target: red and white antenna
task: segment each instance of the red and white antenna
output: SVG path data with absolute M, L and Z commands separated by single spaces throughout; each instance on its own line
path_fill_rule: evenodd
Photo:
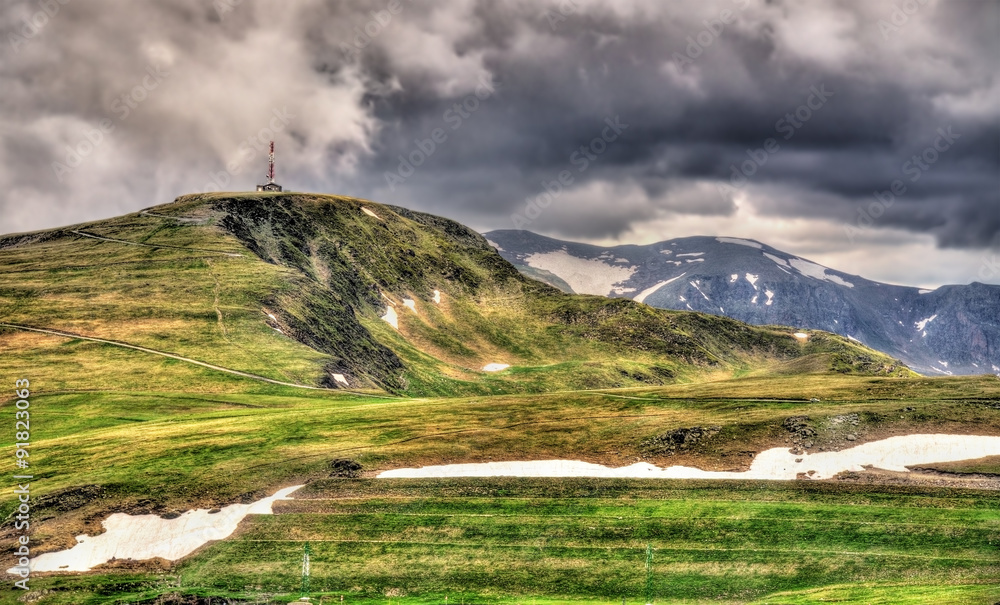
M 267 173 L 268 183 L 274 183 L 274 177 L 275 173 L 274 166 L 274 141 L 270 142 L 269 160 L 268 171 Z

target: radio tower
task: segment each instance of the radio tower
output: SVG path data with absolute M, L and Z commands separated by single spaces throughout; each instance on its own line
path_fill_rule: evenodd
M 269 160 L 267 177 L 268 179 L 268 183 L 274 183 L 274 141 L 271 141 L 269 151 Z
M 274 181 L 275 170 L 274 167 L 274 141 L 270 141 L 269 153 L 268 168 L 266 176 L 268 181 L 265 184 L 257 186 L 257 191 L 272 191 L 281 192 L 283 188 Z

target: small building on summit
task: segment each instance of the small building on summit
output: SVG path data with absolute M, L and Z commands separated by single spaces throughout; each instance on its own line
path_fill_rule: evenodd
M 274 181 L 274 176 L 275 172 L 274 165 L 274 143 L 272 140 L 270 143 L 268 173 L 266 174 L 267 182 L 263 184 L 258 184 L 256 190 L 259 192 L 279 192 L 283 191 L 283 187 Z

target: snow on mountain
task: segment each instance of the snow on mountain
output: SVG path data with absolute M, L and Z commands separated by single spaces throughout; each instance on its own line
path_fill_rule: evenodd
M 737 238 L 719 237 L 715 240 L 721 243 L 733 244 L 746 246 L 755 248 L 760 249 L 763 247 L 760 243 L 754 241 Z
M 853 288 L 853 284 L 844 280 L 838 276 L 828 273 L 825 267 L 800 258 L 790 258 L 787 263 L 797 270 L 802 274 L 816 279 L 827 280 L 840 285 Z
M 1000 287 L 976 283 L 964 286 L 945 286 L 932 290 L 884 284 L 840 272 L 758 242 L 730 237 L 687 237 L 644 246 L 632 245 L 601 247 L 551 239 L 525 231 L 501 230 L 485 234 L 502 256 L 535 278 L 545 271 L 560 279 L 551 284 L 580 293 L 629 298 L 657 307 L 725 315 L 756 325 L 773 324 L 828 331 L 851 337 L 906 362 L 912 369 L 929 374 L 975 374 L 1000 366 Z
M 531 254 L 524 259 L 524 264 L 530 267 L 547 271 L 558 276 L 569 284 L 574 292 L 582 294 L 610 295 L 616 285 L 628 280 L 636 272 L 636 267 L 625 267 L 608 264 L 597 258 L 585 259 L 570 254 L 565 250 Z
M 634 297 L 633 300 L 640 302 L 644 302 L 647 297 L 666 285 L 684 276 L 687 273 L 682 273 L 681 275 L 664 281 L 659 282 L 653 286 L 644 290 Z

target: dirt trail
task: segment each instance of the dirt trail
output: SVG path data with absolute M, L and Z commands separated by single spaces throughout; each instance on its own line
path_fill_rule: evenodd
M 70 232 L 77 235 L 97 240 L 123 244 L 153 248 L 175 249 L 180 250 L 206 252 L 229 257 L 243 257 L 244 255 L 237 253 L 231 253 L 217 250 L 187 247 L 156 244 L 148 244 L 100 236 L 76 230 L 71 230 Z
M 0 327 L 6 327 L 58 336 L 66 338 L 86 340 L 127 348 L 161 356 L 248 378 L 279 385 L 315 390 L 331 390 L 325 388 L 289 382 L 284 382 L 253 374 L 216 365 L 170 353 L 117 341 L 85 336 L 73 333 L 0 322 Z

